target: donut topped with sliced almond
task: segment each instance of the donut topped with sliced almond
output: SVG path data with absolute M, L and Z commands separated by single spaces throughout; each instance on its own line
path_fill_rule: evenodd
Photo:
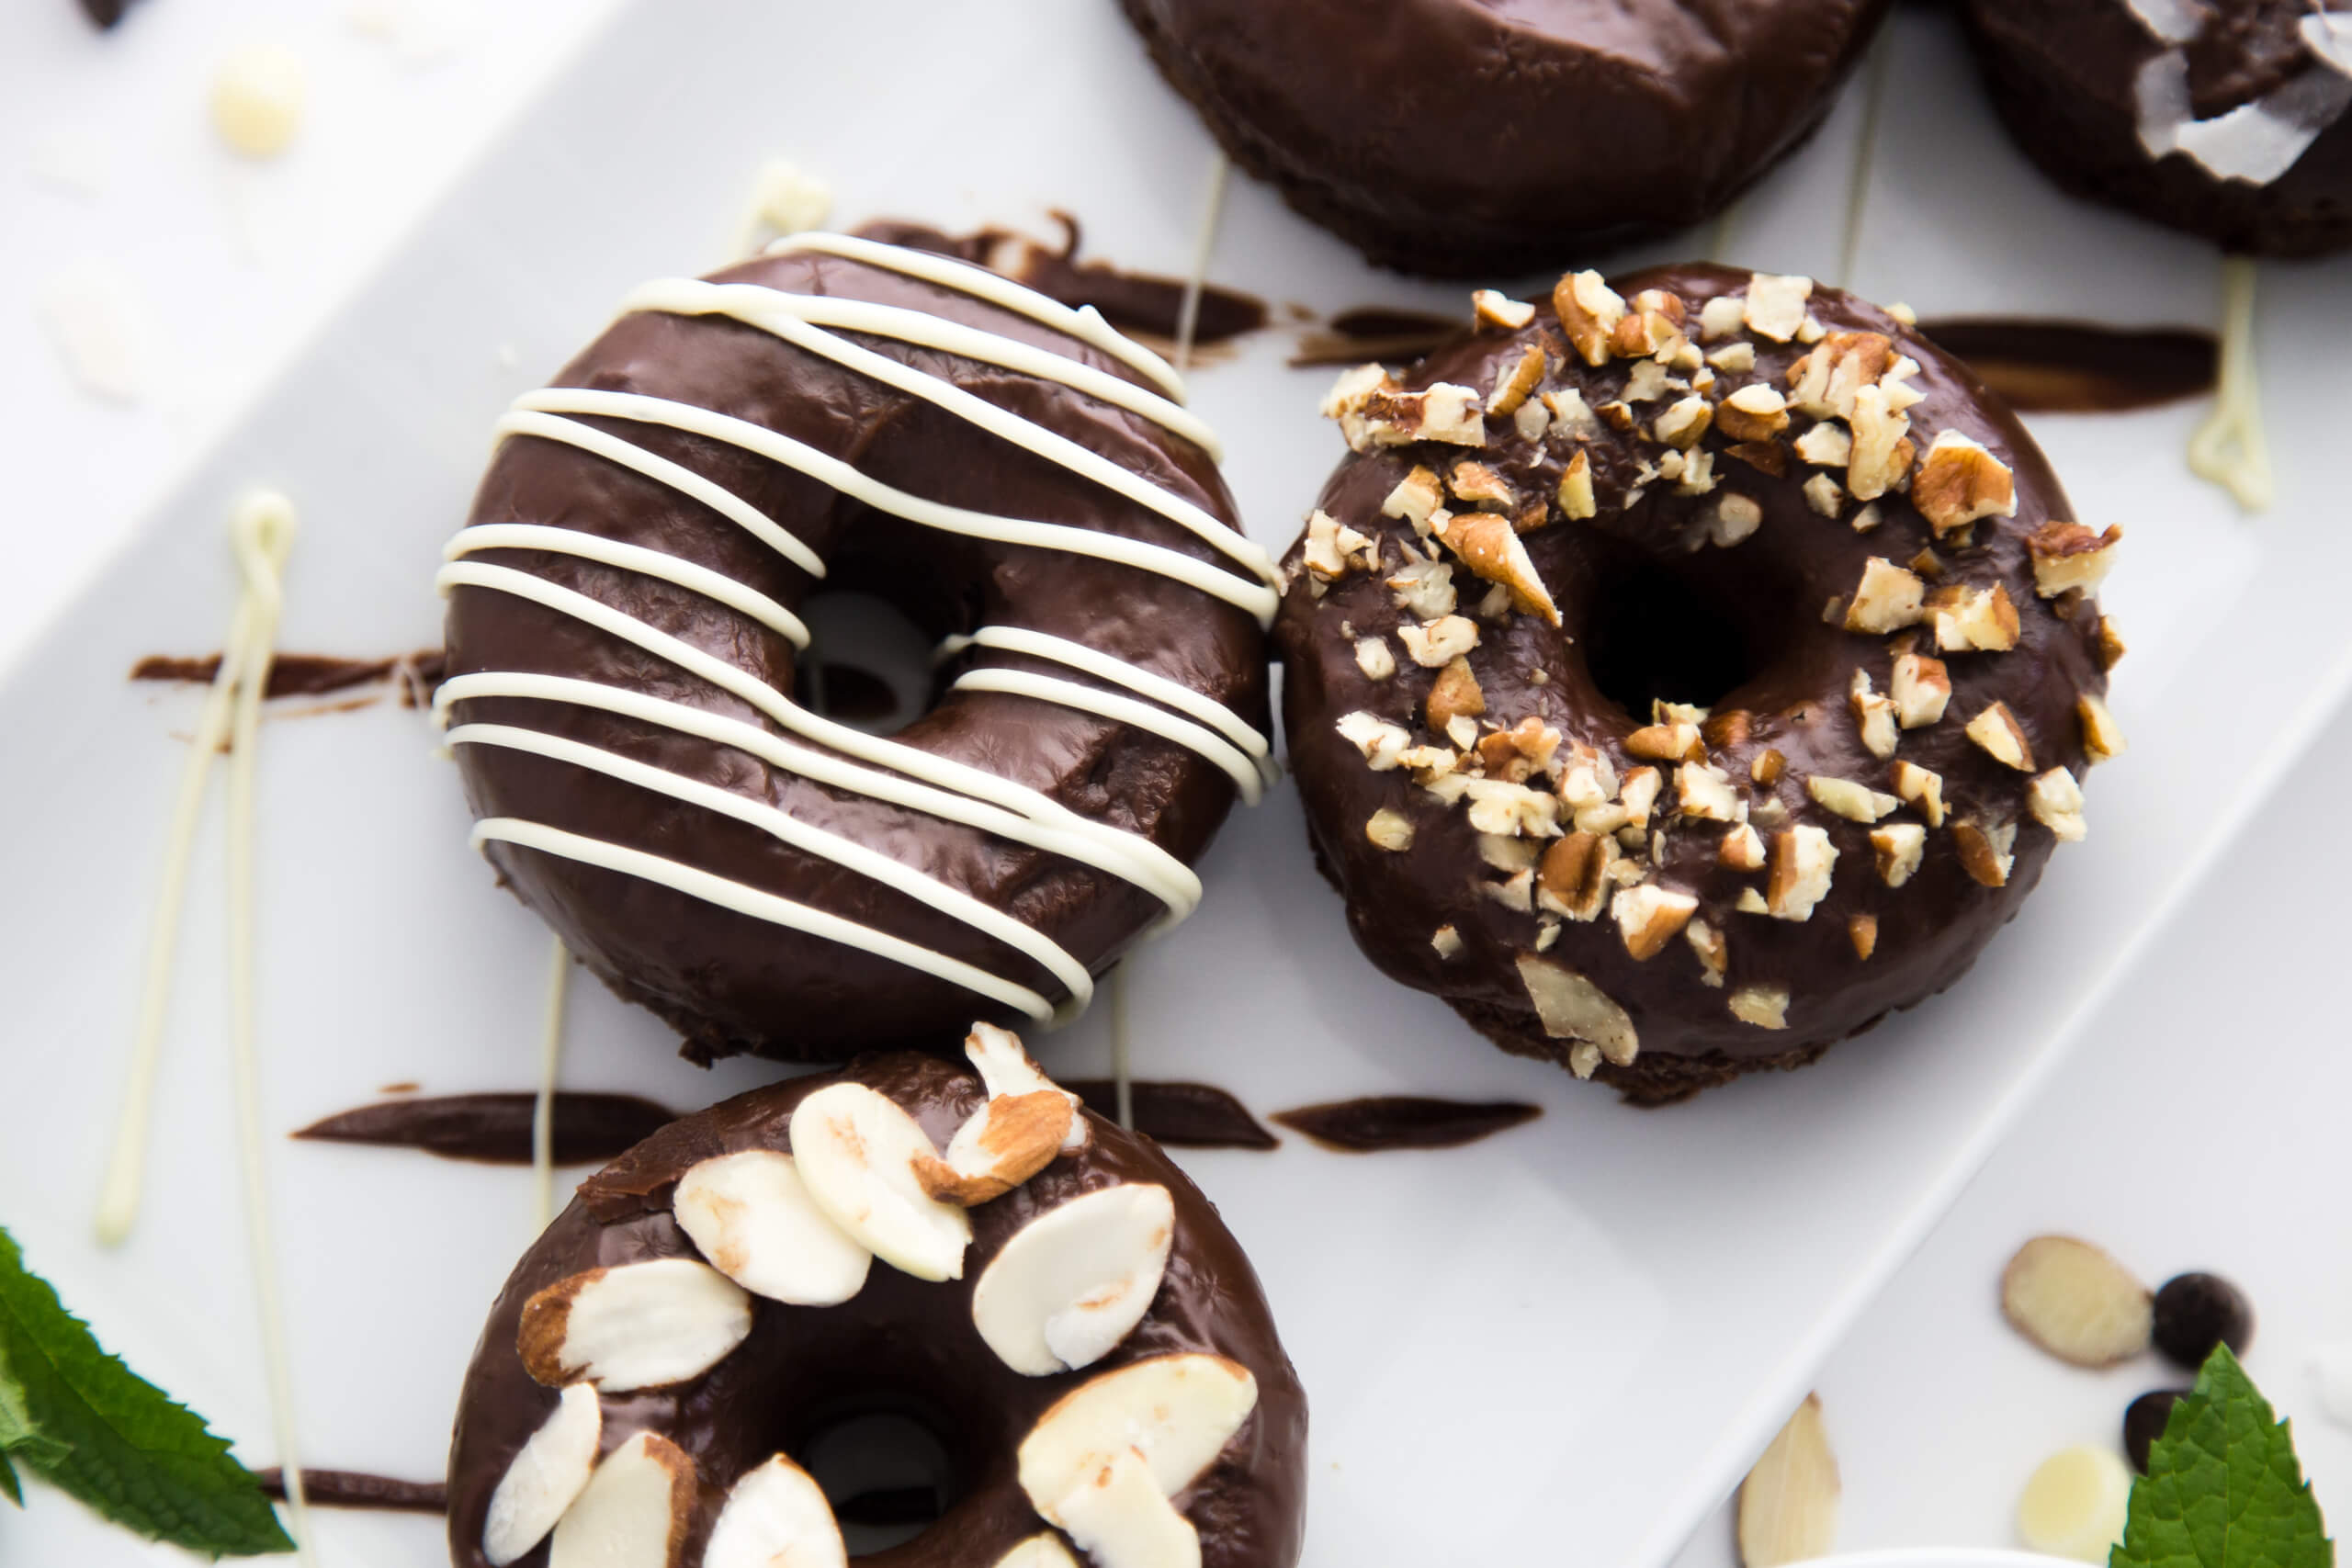
M 2033 887 L 2055 845 L 2085 837 L 2084 773 L 2123 746 L 2104 696 L 2122 641 L 2094 599 L 2122 532 L 2077 520 L 2046 459 L 2013 412 L 1910 319 L 1804 278 L 1691 264 L 1608 280 L 1590 271 L 1565 276 L 1547 300 L 1476 295 L 1476 328 L 1404 372 L 1373 364 L 1342 374 L 1324 405 L 1349 446 L 1290 555 L 1278 621 L 1289 750 L 1319 862 L 1348 900 L 1351 931 L 1380 970 L 1442 998 L 1495 1042 L 1651 1101 L 1676 1100 L 1758 1067 L 1790 1066 L 1954 983 Z
M 943 1462 L 890 1508 L 912 1535 L 856 1557 L 889 1568 L 1291 1568 L 1301 1551 L 1305 1491 L 1306 1402 L 1250 1265 L 1205 1198 L 1150 1141 L 1092 1114 L 1044 1077 L 1011 1033 L 981 1024 L 966 1044 L 976 1073 L 926 1055 L 891 1055 L 747 1093 L 668 1126 L 592 1178 L 519 1264 L 493 1307 L 461 1393 L 449 1472 L 450 1546 L 457 1568 L 843 1568 L 867 1498 L 831 1496 L 815 1453 L 856 1421 L 888 1416 L 918 1426 Z

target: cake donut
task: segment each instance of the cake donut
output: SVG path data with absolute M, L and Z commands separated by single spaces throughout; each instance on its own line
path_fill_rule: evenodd
M 1098 976 L 1140 931 L 1190 912 L 1201 891 L 1190 866 L 1236 800 L 1258 797 L 1269 757 L 1264 632 L 1275 604 L 1273 563 L 1239 532 L 1211 431 L 1185 408 L 1175 374 L 1102 321 L 967 263 L 852 237 L 802 233 L 710 278 L 649 282 L 552 385 L 514 401 L 466 527 L 446 547 L 447 678 L 435 703 L 476 816 L 475 845 L 595 974 L 677 1026 L 696 1060 L 740 1053 L 825 1061 L 890 1044 L 951 1044 L 972 1017 L 1044 1021 L 1082 1008 Z M 795 699 L 806 599 L 839 588 L 882 594 L 941 642 L 936 703 L 896 735 L 866 735 Z
M 1996 106 L 2020 147 L 2055 181 L 2074 193 L 2215 241 L 2231 251 L 2286 256 L 2318 256 L 2352 243 L 2352 0 L 1969 0 L 1963 14 Z
M 1884 0 L 1404 0 L 1371 8 L 1334 0 L 1121 0 L 1159 69 L 1238 164 L 1273 185 L 1293 207 L 1387 267 L 1445 276 L 1523 272 L 1557 265 L 1575 254 L 1694 225 L 1717 213 L 1815 129 L 1887 9 Z
M 1354 939 L 1383 972 L 1442 998 L 1507 1050 L 1553 1060 L 1644 1101 L 1671 1100 L 1758 1067 L 1802 1066 L 1836 1041 L 1954 982 L 2034 886 L 2055 843 L 2083 837 L 2082 773 L 2122 747 L 2103 696 L 2121 640 L 2093 598 L 2120 535 L 2077 525 L 2044 456 L 1998 400 L 1898 315 L 1808 280 L 1694 264 L 1604 279 L 1571 274 L 1543 305 L 1479 293 L 1479 329 L 1397 378 L 1374 365 L 1343 374 L 1326 405 L 1351 446 L 1283 567 L 1290 580 L 1277 624 L 1289 750 L 1319 863 L 1342 894 Z
M 830 1503 L 793 1454 L 843 1416 L 889 1408 L 919 1417 L 944 1448 L 954 1477 L 942 1514 L 914 1540 L 857 1560 L 889 1568 L 1288 1568 L 1300 1554 L 1305 1492 L 1306 1402 L 1250 1265 L 1207 1201 L 1153 1143 L 1091 1114 L 1043 1077 L 1012 1034 L 980 1025 L 967 1043 L 977 1074 L 933 1056 L 902 1052 L 750 1092 L 669 1125 L 592 1178 L 521 1261 L 492 1307 L 461 1392 L 448 1476 L 450 1548 L 456 1568 L 842 1568 L 846 1547 Z

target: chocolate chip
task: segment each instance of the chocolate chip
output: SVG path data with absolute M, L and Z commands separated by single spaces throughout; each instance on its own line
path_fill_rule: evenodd
M 2168 1359 L 2188 1371 L 2199 1370 L 2217 1344 L 2227 1344 L 2233 1354 L 2243 1354 L 2251 1338 L 2254 1324 L 2252 1307 L 2243 1293 L 2227 1280 L 2210 1273 L 2191 1272 L 2178 1275 L 2161 1287 L 2154 1300 L 2153 1339 L 2157 1348 Z
M 2152 1446 L 2164 1431 L 2173 1407 L 2188 1390 L 2163 1389 L 2151 1391 L 2138 1397 L 2126 1409 L 2122 1427 L 2124 1447 L 2134 1469 L 2143 1473 L 2147 1472 Z

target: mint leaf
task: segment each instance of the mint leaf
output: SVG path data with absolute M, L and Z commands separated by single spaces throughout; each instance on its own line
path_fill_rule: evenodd
M 28 1437 L 8 1451 L 29 1469 L 110 1520 L 142 1535 L 215 1555 L 251 1555 L 290 1551 L 293 1547 L 254 1476 L 230 1457 L 226 1441 L 209 1432 L 203 1420 L 102 1349 L 85 1325 L 67 1312 L 51 1287 L 27 1269 L 14 1237 L 0 1228 L 0 1352 Z
M 2164 1432 L 2151 1449 L 2148 1471 L 2132 1488 L 2124 1541 L 2110 1553 L 2110 1568 L 2334 1568 L 2335 1551 L 2293 1450 L 2290 1427 L 2278 1419 L 2226 1346 L 2217 1346 L 2199 1373 L 2194 1390 L 2176 1404 Z
M 10 1455 L 23 1453 L 28 1461 L 37 1456 L 44 1460 L 63 1458 L 64 1447 L 38 1434 L 24 1405 L 22 1391 L 10 1374 L 4 1354 L 0 1354 L 0 1492 L 19 1508 L 23 1506 L 21 1488 Z

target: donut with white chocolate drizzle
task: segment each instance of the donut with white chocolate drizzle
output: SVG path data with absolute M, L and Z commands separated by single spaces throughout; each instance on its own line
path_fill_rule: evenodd
M 1809 280 L 1693 264 L 1605 281 L 1573 274 L 1544 306 L 1480 294 L 1478 330 L 1396 378 L 1374 365 L 1342 376 L 1327 406 L 1352 445 L 1285 566 L 1290 581 L 1278 625 L 1289 750 L 1319 862 L 1343 895 L 1357 943 L 1391 977 L 1437 995 L 1507 1050 L 1553 1060 L 1647 1102 L 1678 1099 L 1758 1067 L 1802 1066 L 1835 1042 L 1953 983 L 2029 894 L 2056 842 L 2084 835 L 2079 783 L 2086 765 L 2122 748 L 2103 696 L 2120 640 L 2092 598 L 2120 536 L 2077 525 L 2042 454 L 1998 399 L 1900 317 Z
M 449 1540 L 456 1568 L 626 1562 L 658 1568 L 840 1567 L 846 1553 L 830 1503 L 792 1456 L 843 1416 L 886 1408 L 913 1414 L 939 1438 L 956 1478 L 940 1517 L 912 1540 L 857 1560 L 891 1568 L 1111 1568 L 1194 1560 L 1207 1568 L 1290 1568 L 1300 1552 L 1305 1493 L 1306 1403 L 1250 1266 L 1210 1203 L 1154 1144 L 1081 1109 L 1041 1076 L 1011 1034 L 981 1025 L 967 1043 L 980 1076 L 926 1055 L 894 1054 L 744 1094 L 667 1127 L 594 1177 L 521 1261 L 492 1310 L 460 1397 L 449 1471 Z
M 1145 929 L 1190 912 L 1201 889 L 1189 867 L 1236 798 L 1255 799 L 1269 767 L 1263 629 L 1274 607 L 1272 563 L 1239 533 L 1209 430 L 1183 408 L 1175 374 L 1100 320 L 965 263 L 845 236 L 803 233 L 707 280 L 668 278 L 638 288 L 610 329 L 547 388 L 516 400 L 467 526 L 447 547 L 447 677 L 435 703 L 477 816 L 474 842 L 591 969 L 681 1029 L 688 1055 L 838 1060 L 867 1047 L 952 1042 L 972 1016 L 1044 1021 L 1083 1007 L 1097 976 Z M 820 586 L 880 592 L 941 641 L 940 698 L 891 737 L 865 735 L 795 701 L 796 656 L 809 640 L 797 609 Z

